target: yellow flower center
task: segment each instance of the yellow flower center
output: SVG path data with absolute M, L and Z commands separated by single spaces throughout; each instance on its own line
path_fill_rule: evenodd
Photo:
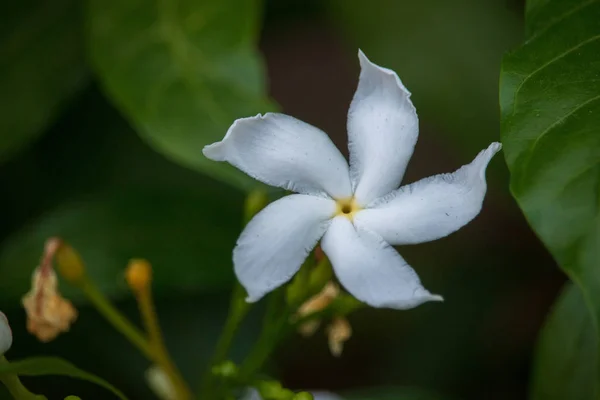
M 352 198 L 340 199 L 336 200 L 336 205 L 337 205 L 336 209 L 335 216 L 344 216 L 351 220 L 353 219 L 357 212 L 361 210 L 362 208 L 356 201 L 353 197 Z

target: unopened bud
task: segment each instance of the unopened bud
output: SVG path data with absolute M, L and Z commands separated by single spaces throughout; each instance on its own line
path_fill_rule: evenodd
M 13 341 L 11 328 L 5 315 L 0 311 L 0 356 L 4 354 L 11 346 Z
M 46 253 L 50 253 L 54 252 L 54 257 L 56 261 L 56 268 L 64 279 L 73 284 L 77 284 L 83 281 L 85 271 L 82 259 L 76 251 L 67 243 L 57 238 L 51 238 L 46 243 Z
M 148 288 L 151 282 L 152 278 L 152 269 L 150 264 L 148 261 L 141 259 L 134 259 L 130 261 L 125 273 L 126 280 L 129 286 L 133 291 L 137 293 Z
M 220 376 L 226 378 L 231 378 L 236 376 L 238 372 L 238 366 L 233 362 L 228 360 L 216 365 L 212 369 L 212 374 Z
M 261 381 L 256 385 L 256 389 L 257 389 L 260 395 L 263 400 L 293 400 L 295 394 L 290 390 L 282 387 L 281 383 L 276 381 Z
M 327 332 L 329 340 L 329 347 L 332 354 L 336 357 L 342 356 L 343 349 L 344 343 L 350 338 L 352 334 L 352 330 L 350 324 L 345 318 L 339 317 L 334 319 L 328 328 Z
M 339 288 L 334 282 L 328 282 L 319 293 L 312 297 L 303 304 L 301 306 L 294 317 L 296 320 L 326 309 L 338 296 L 340 292 Z M 320 320 L 314 319 L 302 324 L 299 328 L 299 332 L 304 336 L 311 336 L 318 328 L 320 324 Z
M 146 370 L 145 376 L 149 386 L 154 393 L 159 399 L 164 400 L 175 400 L 177 399 L 175 387 L 163 369 L 156 365 L 152 365 L 151 367 Z
M 302 304 L 297 313 L 299 317 L 307 316 L 316 312 L 321 311 L 328 307 L 339 294 L 340 292 L 339 286 L 330 281 L 323 288 L 320 292 L 312 297 L 303 304 Z
M 295 395 L 293 399 L 294 400 L 314 400 L 314 398 L 312 394 L 307 392 L 300 392 L 296 394 Z

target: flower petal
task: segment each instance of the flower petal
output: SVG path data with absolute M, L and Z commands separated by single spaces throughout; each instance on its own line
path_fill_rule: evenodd
M 233 257 L 235 272 L 240 282 L 247 289 L 249 302 L 257 301 L 269 292 L 291 279 L 327 229 L 336 206 L 334 200 L 312 196 L 296 194 L 284 197 L 270 204 L 251 220 L 242 233 L 233 252 Z
M 5 315 L 0 311 L 0 356 L 4 354 L 11 346 L 13 341 L 11 328 Z
M 488 148 L 480 152 L 473 162 L 462 167 L 453 173 L 433 176 L 403 187 L 374 203 L 372 207 L 358 212 L 354 220 L 356 225 L 374 232 L 381 236 L 384 240 L 393 245 L 421 243 L 441 238 L 459 229 L 473 219 L 480 211 L 486 191 L 485 170 L 491 159 L 501 148 L 501 143 L 492 143 Z
M 433 295 L 422 286 L 416 273 L 397 252 L 377 235 L 365 229 L 356 229 L 346 217 L 340 216 L 334 219 L 322 240 L 321 247 L 328 257 L 341 284 L 356 298 L 374 307 L 402 309 L 409 309 L 428 301 L 442 301 L 441 296 Z
M 222 141 L 206 146 L 203 150 L 204 155 L 212 160 L 228 162 L 252 177 L 269 185 L 304 194 L 327 194 L 332 197 L 343 198 L 351 196 L 351 189 L 347 161 L 325 133 L 317 128 L 287 115 L 275 113 L 264 114 L 236 120 L 230 128 Z
M 364 205 L 398 188 L 418 137 L 418 119 L 415 108 L 410 100 L 411 94 L 404 86 L 394 71 L 374 65 L 359 49 L 361 69 L 358 87 L 351 104 L 348 116 L 348 126 L 350 161 L 350 174 L 357 201 Z

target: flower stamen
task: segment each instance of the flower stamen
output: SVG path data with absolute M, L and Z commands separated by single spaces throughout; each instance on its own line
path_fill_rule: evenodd
M 353 219 L 356 213 L 362 209 L 353 197 L 349 198 L 336 200 L 336 206 L 337 204 L 335 216 L 344 216 L 351 220 Z

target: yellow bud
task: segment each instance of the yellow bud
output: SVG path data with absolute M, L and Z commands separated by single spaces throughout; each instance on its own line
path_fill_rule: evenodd
M 141 259 L 132 259 L 129 263 L 125 273 L 126 280 L 130 288 L 135 292 L 139 292 L 148 288 L 151 282 L 152 278 L 152 269 L 150 264 L 148 261 Z
M 81 283 L 85 274 L 85 270 L 82 259 L 76 251 L 67 243 L 57 238 L 52 238 L 47 241 L 47 248 L 56 246 L 54 255 L 57 267 L 56 268 L 64 279 L 73 284 Z

